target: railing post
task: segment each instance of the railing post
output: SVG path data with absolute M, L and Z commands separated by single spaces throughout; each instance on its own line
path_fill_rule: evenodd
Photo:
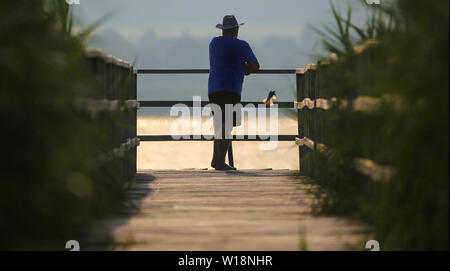
M 296 74 L 296 100 L 299 102 L 303 100 L 305 96 L 304 94 L 305 78 L 304 69 L 297 69 Z M 304 136 L 304 128 L 301 111 L 300 109 L 297 110 L 298 128 L 298 136 L 301 140 Z M 299 146 L 299 170 L 302 171 L 303 169 L 302 163 L 302 159 L 304 155 L 303 150 L 304 152 L 304 148 L 303 146 Z
M 127 69 L 120 65 L 116 64 L 118 69 L 119 77 L 118 91 L 116 99 L 120 101 L 126 101 L 128 97 L 128 92 L 126 86 Z M 127 133 L 128 127 L 127 117 L 128 111 L 127 109 L 123 110 L 119 110 L 121 127 L 120 127 L 120 132 L 121 144 L 125 143 L 127 139 L 128 134 Z M 122 174 L 123 178 L 123 182 L 128 181 L 128 159 L 129 155 L 128 150 L 125 149 L 122 161 L 122 168 L 123 172 Z
M 306 136 L 310 139 L 317 143 L 318 138 L 317 121 L 318 121 L 317 117 L 318 113 L 316 105 L 317 105 L 317 100 L 318 96 L 317 89 L 317 74 L 315 65 L 310 65 L 310 66 L 307 72 L 308 74 L 309 84 L 308 89 L 309 87 L 309 98 L 314 101 L 314 107 L 312 110 L 308 110 L 308 128 L 309 126 L 308 132 Z M 314 156 L 307 158 L 307 170 L 306 174 L 312 178 L 314 174 L 313 169 L 314 171 Z M 309 153 L 312 150 L 308 149 L 308 150 Z
M 316 128 L 315 138 L 316 138 L 315 142 L 318 143 L 323 143 L 324 139 L 324 110 L 319 108 L 316 111 L 316 123 L 315 130 Z M 323 68 L 322 66 L 317 66 L 315 73 L 316 73 L 315 80 L 315 100 L 321 99 L 324 95 L 322 88 L 321 75 Z
M 316 103 L 316 66 L 312 64 L 308 64 L 304 69 L 297 69 L 296 75 L 297 97 L 297 102 L 302 102 L 306 98 L 313 99 L 315 107 Z M 298 119 L 298 136 L 300 139 L 307 138 L 314 140 L 315 131 L 314 130 L 315 121 L 314 112 L 315 108 L 311 109 L 305 106 L 301 109 L 298 109 L 297 115 Z M 311 166 L 312 161 L 307 156 L 311 149 L 304 145 L 299 147 L 299 169 L 302 174 L 307 175 L 311 175 L 312 164 Z
M 134 67 L 133 69 L 132 80 L 132 90 L 133 90 L 132 94 L 132 98 L 133 100 L 137 100 L 137 71 Z M 136 108 L 133 113 L 132 123 L 133 127 L 132 132 L 132 137 L 135 138 L 137 137 L 137 117 L 138 109 Z M 133 148 L 133 166 L 132 164 L 133 170 L 133 174 L 136 174 L 137 170 L 137 146 Z

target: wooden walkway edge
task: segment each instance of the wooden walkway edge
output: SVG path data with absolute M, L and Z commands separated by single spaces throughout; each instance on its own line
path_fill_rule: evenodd
M 353 249 L 364 250 L 365 239 L 363 228 L 342 218 L 315 216 L 311 214 L 311 196 L 306 193 L 303 184 L 291 176 L 293 172 L 286 170 L 253 170 L 230 172 L 219 172 L 211 170 L 182 170 L 178 171 L 153 171 L 139 172 L 136 177 L 136 181 L 129 193 L 129 202 L 139 206 L 139 211 L 130 216 L 119 216 L 103 221 L 103 225 L 114 237 L 116 244 L 123 244 L 112 249 L 143 250 L 179 250 L 183 251 L 202 250 L 345 250 Z

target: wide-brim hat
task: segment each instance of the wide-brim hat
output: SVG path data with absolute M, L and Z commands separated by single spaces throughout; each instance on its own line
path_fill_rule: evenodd
M 245 23 L 238 23 L 234 15 L 227 15 L 223 17 L 223 20 L 222 24 L 217 24 L 216 27 L 220 29 L 230 29 L 238 27 L 244 24 Z

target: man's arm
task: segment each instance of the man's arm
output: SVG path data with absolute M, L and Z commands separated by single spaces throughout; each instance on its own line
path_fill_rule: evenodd
M 247 63 L 249 62 L 245 62 L 245 75 L 248 75 L 257 71 L 260 69 L 260 66 L 258 61 L 253 62 L 255 63 L 249 64 Z

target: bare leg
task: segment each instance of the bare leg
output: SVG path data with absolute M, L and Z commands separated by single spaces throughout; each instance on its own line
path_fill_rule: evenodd
M 219 149 L 219 145 L 218 141 L 219 141 L 218 139 L 214 139 L 213 148 L 213 155 L 211 163 L 211 167 L 213 167 L 214 168 L 217 163 L 217 156 L 219 152 L 218 147 Z
M 236 168 L 234 168 L 225 163 L 225 158 L 229 148 L 231 140 L 229 139 L 219 139 L 221 140 L 217 140 L 218 150 L 216 158 L 217 159 L 214 168 L 217 170 L 236 170 Z
M 217 139 L 214 139 L 214 147 L 213 156 L 211 164 L 211 166 L 217 170 L 236 170 L 236 168 L 232 167 L 225 163 L 225 158 L 228 151 L 228 149 L 230 145 L 231 139 L 223 139 L 225 138 L 225 134 L 227 134 L 231 135 L 231 131 L 225 131 L 224 133 L 225 128 L 225 124 L 220 122 L 221 126 L 216 123 L 215 124 L 215 135 Z

